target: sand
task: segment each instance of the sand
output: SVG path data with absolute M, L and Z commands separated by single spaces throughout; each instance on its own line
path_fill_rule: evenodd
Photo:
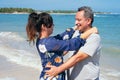
M 40 71 L 37 69 L 36 69 L 29 67 L 18 65 L 18 64 L 7 61 L 5 57 L 1 56 L 0 57 L 0 80 L 5 80 L 3 79 L 7 80 L 5 79 L 8 78 L 13 78 L 10 80 L 39 80 Z M 8 80 L 10 79 L 7 79 Z

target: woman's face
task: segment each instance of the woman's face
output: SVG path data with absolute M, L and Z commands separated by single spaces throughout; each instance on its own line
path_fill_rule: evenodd
M 53 32 L 54 24 L 49 28 L 47 28 L 47 31 L 50 36 Z

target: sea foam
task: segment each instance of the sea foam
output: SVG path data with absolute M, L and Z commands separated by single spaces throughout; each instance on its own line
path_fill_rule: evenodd
M 25 39 L 16 33 L 10 32 L 0 32 L 0 55 L 4 56 L 8 59 L 7 60 L 21 65 L 35 68 L 41 70 L 39 69 L 43 69 L 42 68 L 39 57 L 38 52 L 36 50 L 35 46 L 29 46 L 28 42 L 25 40 L 27 39 Z

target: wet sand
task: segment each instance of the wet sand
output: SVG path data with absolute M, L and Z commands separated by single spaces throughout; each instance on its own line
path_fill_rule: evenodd
M 7 80 L 9 80 L 9 77 L 10 78 L 13 78 L 11 79 L 10 80 L 39 80 L 40 71 L 37 69 L 36 69 L 29 67 L 18 65 L 18 64 L 7 61 L 5 57 L 1 56 L 0 57 L 0 80 L 2 79 L 2 80 L 6 79 L 5 80 L 7 79 L 5 78 L 8 78 Z

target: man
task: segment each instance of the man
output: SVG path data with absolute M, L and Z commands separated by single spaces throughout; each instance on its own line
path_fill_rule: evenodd
M 70 80 L 99 80 L 99 72 L 100 74 L 99 66 L 100 50 L 101 49 L 100 42 L 101 40 L 99 34 L 91 34 L 86 41 L 85 45 L 79 49 L 79 51 L 70 58 L 63 64 L 61 66 L 57 67 L 50 65 L 46 66 L 51 68 L 50 70 L 46 71 L 46 74 L 49 74 L 49 76 L 55 76 L 61 72 L 70 68 L 73 67 L 70 74 L 69 79 Z M 92 28 L 92 24 L 94 20 L 94 16 L 92 11 L 90 7 L 84 6 L 80 8 L 79 7 L 75 17 L 76 20 L 75 23 L 78 29 L 81 33 L 83 33 Z

